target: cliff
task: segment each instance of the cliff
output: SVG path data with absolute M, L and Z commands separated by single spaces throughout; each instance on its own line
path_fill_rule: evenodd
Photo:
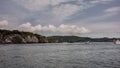
M 21 32 L 17 30 L 10 31 L 8 30 L 0 30 L 0 44 L 4 44 L 5 42 L 5 44 L 10 43 L 44 43 L 48 42 L 46 37 L 45 36 L 37 35 L 39 34 L 34 34 L 30 32 Z

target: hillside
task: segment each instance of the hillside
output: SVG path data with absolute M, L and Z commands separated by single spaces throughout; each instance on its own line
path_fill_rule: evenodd
M 8 43 L 46 43 L 47 42 L 47 38 L 45 36 L 37 35 L 39 34 L 34 34 L 30 32 L 26 32 L 15 30 L 12 31 L 8 30 L 0 30 L 0 42 L 1 44 Z
M 113 40 L 115 40 L 119 39 L 120 41 L 120 38 L 106 38 L 108 37 L 100 38 L 95 38 L 85 37 L 71 36 L 52 36 L 48 38 L 50 38 L 59 39 L 56 41 L 63 42 L 71 42 L 69 43 L 76 42 L 84 42 L 88 41 L 93 42 L 113 42 Z
M 14 43 L 12 44 L 16 43 L 14 44 L 27 43 L 56 43 L 67 42 L 71 43 L 76 42 L 84 42 L 88 41 L 93 42 L 112 42 L 114 40 L 119 39 L 120 41 L 120 38 L 106 38 L 108 37 L 102 38 L 93 38 L 85 37 L 71 36 L 48 36 L 48 37 L 37 34 L 31 33 L 32 32 L 27 32 L 15 30 L 12 31 L 8 30 L 0 30 L 0 44 L 5 44 Z

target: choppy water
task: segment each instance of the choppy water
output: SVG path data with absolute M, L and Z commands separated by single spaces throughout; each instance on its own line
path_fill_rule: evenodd
M 48 43 L 44 44 L 11 44 L 3 45 L 2 43 L 0 46 L 0 68 L 120 68 L 120 45 L 115 45 L 111 43 L 93 43 L 89 45 L 83 45 L 80 43 Z

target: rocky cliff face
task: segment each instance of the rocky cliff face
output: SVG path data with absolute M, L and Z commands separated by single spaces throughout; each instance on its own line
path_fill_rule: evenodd
M 23 37 L 25 41 L 25 43 L 39 43 L 39 41 L 37 37 L 32 35 L 25 35 L 27 36 L 23 36 Z
M 2 39 L 3 43 L 26 43 L 25 39 L 21 36 L 17 34 L 13 35 L 8 35 L 6 36 Z
M 7 35 L 3 37 L 0 39 L 0 43 L 39 43 L 39 40 L 36 36 L 32 35 L 24 35 L 24 36 L 17 34 L 13 34 L 11 35 Z
M 16 30 L 12 31 L 8 30 L 0 30 L 0 44 L 4 44 L 13 43 L 19 44 L 20 43 L 44 43 L 48 42 L 47 38 L 45 36 L 37 35 L 39 34 L 34 34 L 30 32 L 21 32 Z

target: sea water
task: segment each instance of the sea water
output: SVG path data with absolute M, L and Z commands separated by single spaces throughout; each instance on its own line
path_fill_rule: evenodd
M 56 43 L 32 44 L 0 44 L 0 68 L 120 68 L 120 45 L 116 45 L 112 43 L 108 42 L 107 43 L 103 42 L 95 42 L 90 44 L 78 43 Z

